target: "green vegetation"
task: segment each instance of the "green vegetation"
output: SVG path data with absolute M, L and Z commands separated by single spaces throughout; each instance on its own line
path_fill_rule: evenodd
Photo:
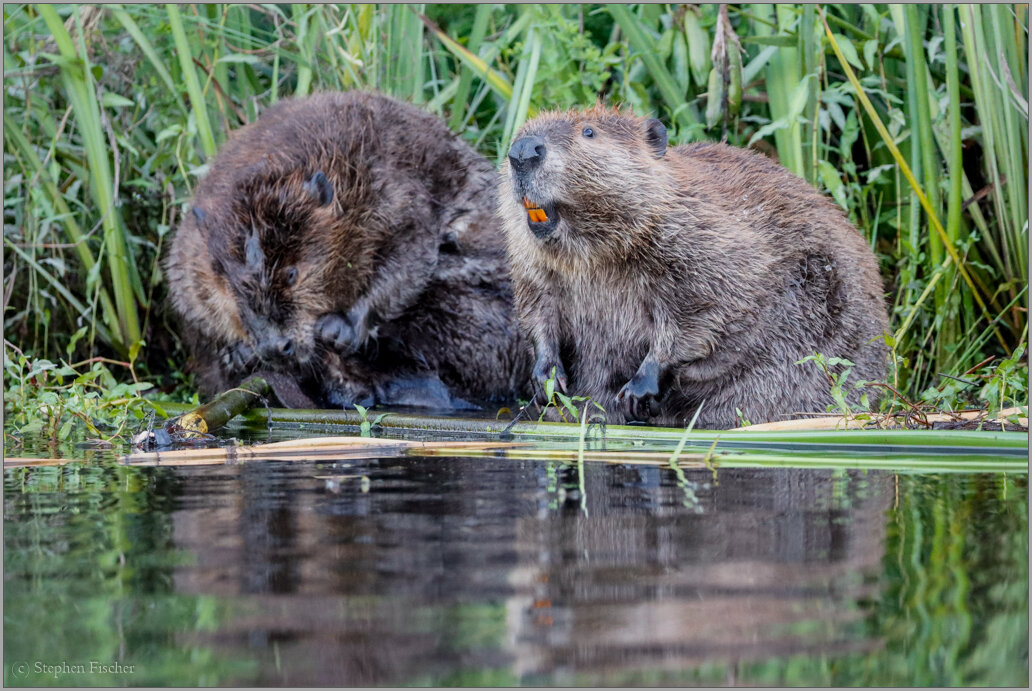
M 906 398 L 954 408 L 975 402 L 994 377 L 992 405 L 1027 404 L 1027 361 L 1018 358 L 1028 338 L 1028 8 L 1019 5 L 879 5 L 699 5 L 208 5 L 4 6 L 4 275 L 5 391 L 27 401 L 9 362 L 25 352 L 24 372 L 39 369 L 36 360 L 107 358 L 130 364 L 115 370 L 117 380 L 182 386 L 185 360 L 168 303 L 159 260 L 198 180 L 226 136 L 280 98 L 327 90 L 371 88 L 424 105 L 491 159 L 499 160 L 519 125 L 540 109 L 591 105 L 598 98 L 662 117 L 674 143 L 717 138 L 764 150 L 842 205 L 879 255 L 895 331 L 887 338 L 898 364 L 889 383 Z
M 87 436 L 93 440 L 105 444 L 133 430 L 132 421 L 141 421 L 148 415 L 165 417 L 164 409 L 156 399 L 168 400 L 167 394 L 145 399 L 141 393 L 152 388 L 151 382 L 138 382 L 131 363 L 114 361 L 99 357 L 71 364 L 66 361 L 58 363 L 42 358 L 30 360 L 22 353 L 9 353 L 5 347 L 4 368 L 5 432 L 10 431 L 19 442 L 30 436 L 53 443 Z M 118 381 L 107 364 L 124 366 L 129 372 L 133 381 Z M 74 339 L 68 348 L 69 354 L 74 348 Z

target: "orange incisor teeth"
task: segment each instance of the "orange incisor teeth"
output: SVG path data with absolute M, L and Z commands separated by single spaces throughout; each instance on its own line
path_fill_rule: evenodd
M 536 223 L 547 222 L 548 218 L 544 210 L 538 207 L 525 196 L 522 203 L 527 210 L 529 220 Z

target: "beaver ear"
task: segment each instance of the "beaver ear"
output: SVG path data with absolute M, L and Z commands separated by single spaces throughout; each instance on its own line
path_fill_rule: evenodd
M 667 130 L 660 120 L 656 119 L 649 119 L 646 123 L 646 131 L 645 135 L 646 141 L 656 157 L 661 158 L 666 152 L 668 141 Z
M 303 185 L 305 192 L 318 202 L 319 206 L 324 206 L 328 205 L 332 202 L 334 194 L 332 186 L 327 177 L 322 171 L 318 171 L 308 180 Z
M 244 244 L 245 254 L 245 263 L 249 268 L 256 269 L 261 269 L 264 263 L 264 254 L 257 232 L 252 230 L 246 239 Z

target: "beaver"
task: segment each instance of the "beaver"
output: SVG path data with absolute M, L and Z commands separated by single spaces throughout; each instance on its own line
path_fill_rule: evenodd
M 554 374 L 560 389 L 591 397 L 609 412 L 608 421 L 639 420 L 662 425 L 685 425 L 701 405 L 698 427 L 734 428 L 742 417 L 752 422 L 771 421 L 796 413 L 821 412 L 833 401 L 827 376 L 813 363 L 794 364 L 814 352 L 854 362 L 850 381 L 882 379 L 886 373 L 886 346 L 878 339 L 889 328 L 876 257 L 840 209 L 804 181 L 761 154 L 715 142 L 670 147 L 663 123 L 598 105 L 587 111 L 548 112 L 524 124 L 504 161 L 498 206 L 504 222 L 519 317 L 537 353 L 533 376 L 539 384 Z M 847 401 L 856 404 L 861 394 L 853 390 Z
M 282 101 L 231 135 L 194 192 L 190 210 L 177 229 L 165 265 L 173 307 L 179 313 L 200 389 L 207 395 L 234 385 L 255 371 L 274 373 L 276 392 L 287 406 L 408 404 L 463 408 L 467 398 L 491 400 L 517 395 L 531 368 L 530 347 L 524 348 L 512 312 L 512 294 L 503 242 L 495 214 L 496 170 L 438 119 L 411 105 L 374 93 L 353 91 Z

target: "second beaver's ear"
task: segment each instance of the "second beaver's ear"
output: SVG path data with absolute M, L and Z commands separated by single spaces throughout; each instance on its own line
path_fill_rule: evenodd
M 660 120 L 656 119 L 649 119 L 646 123 L 646 131 L 645 135 L 646 141 L 656 157 L 659 158 L 663 156 L 667 148 L 668 141 L 667 130 Z
M 329 205 L 332 202 L 334 194 L 332 186 L 327 177 L 322 171 L 318 171 L 308 180 L 304 184 L 304 190 L 309 195 L 321 206 Z

